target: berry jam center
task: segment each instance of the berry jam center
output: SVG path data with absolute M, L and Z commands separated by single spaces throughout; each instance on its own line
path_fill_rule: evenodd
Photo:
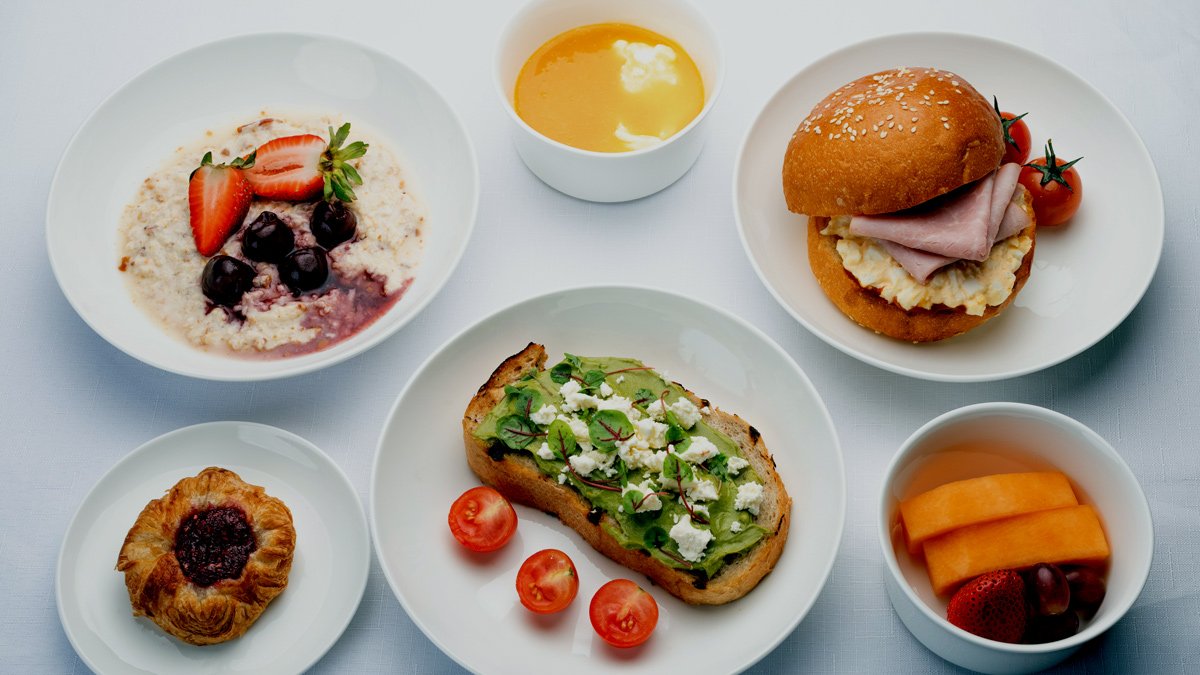
M 236 507 L 217 507 L 193 512 L 182 522 L 177 532 L 175 544 L 175 554 L 184 576 L 198 586 L 209 586 L 222 579 L 231 579 L 239 577 L 250 555 L 256 548 L 253 532 L 243 511 Z

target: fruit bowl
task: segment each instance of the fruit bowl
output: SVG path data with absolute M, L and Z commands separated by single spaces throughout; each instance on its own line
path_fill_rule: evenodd
M 1136 477 L 1110 444 L 1084 424 L 1054 411 L 1025 404 L 998 402 L 973 405 L 947 412 L 921 427 L 901 447 L 885 472 L 879 504 L 879 535 L 885 569 L 885 582 L 890 601 L 905 626 L 927 648 L 956 665 L 987 673 L 1026 673 L 1045 669 L 1063 660 L 1121 619 L 1140 593 L 1148 576 L 1153 552 L 1153 527 L 1148 504 Z M 1107 593 L 1096 614 L 1071 637 L 1040 644 L 1013 644 L 986 639 L 956 627 L 946 619 L 947 599 L 934 593 L 924 566 L 910 556 L 897 535 L 899 502 L 944 483 L 998 473 L 1059 470 L 1068 476 L 1080 503 L 1093 506 L 1101 519 L 1111 551 L 1108 567 Z

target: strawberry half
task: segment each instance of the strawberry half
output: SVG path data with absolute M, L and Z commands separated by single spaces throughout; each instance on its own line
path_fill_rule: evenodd
M 1002 642 L 1015 643 L 1020 642 L 1026 626 L 1025 585 L 1020 575 L 1012 570 L 999 570 L 984 574 L 968 582 L 953 595 L 949 603 L 947 617 L 950 623 L 978 636 Z
M 212 153 L 208 152 L 204 156 L 199 167 L 190 174 L 188 193 L 191 227 L 198 252 L 205 256 L 211 256 L 218 252 L 229 236 L 241 226 L 253 197 L 251 186 L 244 176 L 243 168 L 254 165 L 253 155 L 245 159 L 238 158 L 229 164 L 213 165 Z
M 355 199 L 352 187 L 363 183 L 360 175 L 348 162 L 365 155 L 368 145 L 357 141 L 343 148 L 350 131 L 350 123 L 345 123 L 336 132 L 330 126 L 328 142 L 316 135 L 307 134 L 274 139 L 260 146 L 252 156 L 254 163 L 246 172 L 246 177 L 253 187 L 254 193 L 260 197 L 293 201 L 305 201 L 321 195 L 327 201 L 334 199 L 349 202 Z

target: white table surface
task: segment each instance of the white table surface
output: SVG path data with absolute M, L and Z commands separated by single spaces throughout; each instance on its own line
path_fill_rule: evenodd
M 723 39 L 729 76 L 712 116 L 709 143 L 692 172 L 662 194 L 626 205 L 596 205 L 567 198 L 542 185 L 525 169 L 509 144 L 505 119 L 491 82 L 491 55 L 498 32 L 518 2 L 206 2 L 0 2 L 0 282 L 4 291 L 0 332 L 0 672 L 84 672 L 60 626 L 54 603 L 54 565 L 67 522 L 89 489 L 110 466 L 140 443 L 183 425 L 240 418 L 280 426 L 313 440 L 344 468 L 366 502 L 373 447 L 390 404 L 416 366 L 444 341 L 483 314 L 513 302 L 512 284 L 497 283 L 495 253 L 520 244 L 532 257 L 583 244 L 608 263 L 571 283 L 638 281 L 688 293 L 734 311 L 776 339 L 809 374 L 831 410 L 844 446 L 848 478 L 847 524 L 838 562 L 823 594 L 805 621 L 754 672 L 954 671 L 908 635 L 885 599 L 873 512 L 881 474 L 894 449 L 919 425 L 947 409 L 974 402 L 1011 399 L 1046 406 L 1078 418 L 1114 443 L 1143 483 L 1156 523 L 1155 561 L 1144 593 L 1125 619 L 1061 668 L 1064 672 L 1200 671 L 1200 341 L 1200 285 L 1195 272 L 1200 239 L 1195 153 L 1200 151 L 1195 113 L 1200 107 L 1200 2 L 887 3 L 701 2 Z M 430 78 L 462 116 L 479 154 L 483 188 L 479 222 L 458 272 L 435 301 L 403 331 L 365 355 L 322 372 L 278 383 L 220 384 L 172 376 L 136 362 L 97 337 L 73 312 L 54 282 L 44 250 L 45 195 L 61 151 L 90 111 L 120 84 L 169 54 L 222 37 L 270 29 L 341 34 L 394 55 Z M 1108 95 L 1141 133 L 1158 167 L 1166 199 L 1167 243 L 1157 276 L 1141 304 L 1115 332 L 1081 355 L 1045 372 L 994 384 L 950 385 L 912 380 L 859 363 L 811 336 L 775 303 L 751 270 L 734 228 L 730 188 L 735 151 L 752 118 L 776 87 L 802 66 L 829 51 L 867 37 L 912 30 L 958 30 L 1001 38 L 1041 52 L 1078 73 Z M 409 621 L 374 563 L 363 603 L 344 636 L 315 669 L 320 672 L 452 672 L 460 670 Z M 555 287 L 554 276 L 528 294 Z

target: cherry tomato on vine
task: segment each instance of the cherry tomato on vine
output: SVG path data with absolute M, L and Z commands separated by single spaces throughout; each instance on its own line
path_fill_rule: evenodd
M 1011 163 L 1024 164 L 1028 159 L 1031 149 L 1031 133 L 1023 119 L 1028 113 L 1017 115 L 1013 113 L 1000 111 L 998 101 L 994 95 L 993 99 L 995 111 L 1000 116 L 1003 128 L 1005 152 L 1000 164 Z
M 1082 157 L 1066 163 L 1056 157 L 1052 142 L 1048 142 L 1045 151 L 1045 156 L 1023 166 L 1019 176 L 1019 181 L 1030 193 L 1038 226 L 1055 226 L 1066 222 L 1077 212 L 1083 197 L 1083 185 L 1078 173 L 1073 167 Z
M 502 547 L 512 538 L 517 526 L 517 515 L 510 503 L 495 489 L 485 486 L 478 486 L 465 492 L 453 503 L 448 516 L 448 524 L 453 535 L 461 544 L 472 551 L 481 552 L 493 551 Z

